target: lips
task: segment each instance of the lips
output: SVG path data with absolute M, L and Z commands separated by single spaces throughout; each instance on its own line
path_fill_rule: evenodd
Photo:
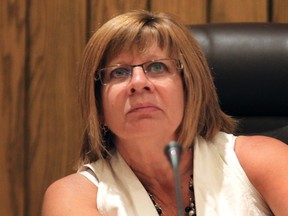
M 127 113 L 127 114 L 139 112 L 150 112 L 159 110 L 161 109 L 157 106 L 153 104 L 149 103 L 138 103 L 140 104 L 136 104 L 131 107 Z

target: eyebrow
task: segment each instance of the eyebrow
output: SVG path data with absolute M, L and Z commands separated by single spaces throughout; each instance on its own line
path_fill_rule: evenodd
M 123 65 L 136 65 L 148 62 L 153 60 L 164 59 L 169 58 L 171 57 L 164 55 L 166 56 L 150 55 L 152 56 L 148 56 L 142 59 L 144 59 L 144 60 L 138 63 L 132 64 L 133 63 L 128 63 L 125 61 L 117 60 L 117 57 L 116 60 L 118 61 L 110 61 L 110 63 L 106 65 L 106 67 L 108 66 Z M 116 63 L 113 63 L 114 62 Z

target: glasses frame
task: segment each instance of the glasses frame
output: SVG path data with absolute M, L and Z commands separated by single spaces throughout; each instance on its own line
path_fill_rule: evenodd
M 149 65 L 153 63 L 154 62 L 159 62 L 167 60 L 175 61 L 175 68 L 178 72 L 182 71 L 183 67 L 183 65 L 179 59 L 169 58 L 161 58 L 163 59 L 158 59 L 147 61 L 141 64 L 130 65 L 126 64 L 118 64 L 112 65 L 96 70 L 95 77 L 95 81 L 100 80 L 101 84 L 103 85 L 107 85 L 110 83 L 104 83 L 103 78 L 102 80 L 101 72 L 107 69 L 115 67 L 115 70 L 118 66 L 119 68 L 122 66 L 128 67 L 132 70 L 131 71 L 130 79 L 133 75 L 133 69 L 136 67 L 140 67 L 142 68 L 145 75 L 148 73 L 146 69 L 145 71 L 144 65 L 148 64 Z

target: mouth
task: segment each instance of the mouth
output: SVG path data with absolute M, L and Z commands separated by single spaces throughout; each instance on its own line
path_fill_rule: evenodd
M 135 113 L 146 113 L 146 112 L 148 113 L 156 111 L 158 111 L 161 109 L 153 104 L 138 104 L 136 105 L 132 106 L 130 110 L 126 113 L 128 114 Z

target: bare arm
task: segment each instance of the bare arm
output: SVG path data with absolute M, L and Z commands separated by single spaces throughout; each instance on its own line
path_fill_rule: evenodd
M 50 186 L 45 193 L 42 211 L 42 216 L 77 216 L 81 215 L 90 216 L 95 216 L 100 215 L 97 209 L 96 203 L 97 189 L 92 183 L 83 176 L 79 174 L 73 174 L 57 181 Z
M 240 162 L 249 179 L 255 187 L 262 195 L 275 215 L 280 216 L 288 215 L 288 146 L 280 141 L 269 137 L 257 136 L 248 137 L 240 136 L 237 140 L 235 148 L 235 151 Z

